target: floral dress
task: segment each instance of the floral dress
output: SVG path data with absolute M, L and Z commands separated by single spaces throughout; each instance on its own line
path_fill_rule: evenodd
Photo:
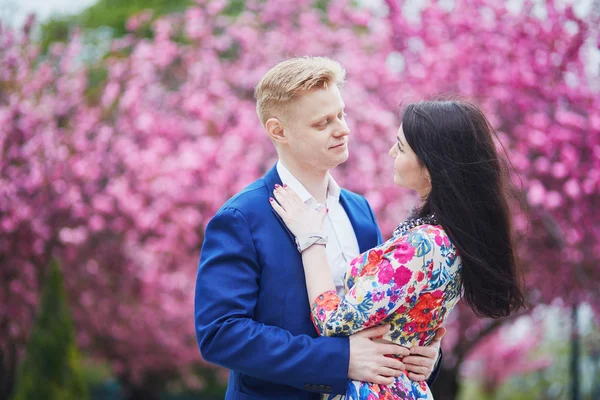
M 320 336 L 348 336 L 371 327 L 387 323 L 391 324 L 391 330 L 382 338 L 403 346 L 427 345 L 435 335 L 435 330 L 440 327 L 460 296 L 460 279 L 461 259 L 442 227 L 434 225 L 420 225 L 401 235 L 393 237 L 383 244 L 360 255 L 351 262 L 345 277 L 345 298 L 341 301 L 334 290 L 320 294 L 312 305 L 312 320 Z M 349 380 L 346 395 L 322 395 L 322 399 L 334 400 L 415 399 L 433 399 L 427 383 L 411 381 L 406 374 L 401 374 L 392 385 L 381 385 Z

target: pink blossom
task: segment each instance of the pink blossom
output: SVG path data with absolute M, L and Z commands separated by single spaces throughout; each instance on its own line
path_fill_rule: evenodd
M 394 258 L 401 264 L 404 264 L 410 261 L 413 257 L 415 253 L 415 249 L 405 240 L 401 240 L 398 244 L 393 253 Z
M 386 260 L 384 259 L 379 265 L 380 269 L 377 275 L 378 279 L 378 282 L 385 285 L 389 283 L 394 276 L 394 269 L 390 263 Z

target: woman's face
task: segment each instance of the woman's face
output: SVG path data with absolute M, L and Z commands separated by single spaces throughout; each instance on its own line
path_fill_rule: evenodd
M 426 198 L 431 189 L 431 184 L 429 172 L 426 168 L 420 164 L 416 155 L 407 142 L 401 125 L 398 131 L 397 141 L 390 149 L 389 154 L 394 160 L 394 182 L 396 185 L 417 191 L 422 199 Z

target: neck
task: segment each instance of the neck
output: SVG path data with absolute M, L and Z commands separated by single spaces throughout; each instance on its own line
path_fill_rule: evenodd
M 280 160 L 283 164 L 290 172 L 306 189 L 317 202 L 324 205 L 326 202 L 328 186 L 328 178 L 329 170 L 317 170 L 312 167 L 295 160 L 290 157 L 286 157 L 282 154 L 280 154 Z
M 417 190 L 417 192 L 420 198 L 422 204 L 424 204 L 426 202 L 429 195 L 431 191 L 431 187 L 429 186 L 425 187 L 424 187 Z

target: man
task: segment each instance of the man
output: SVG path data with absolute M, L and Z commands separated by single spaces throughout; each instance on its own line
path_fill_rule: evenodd
M 437 358 L 442 332 L 430 346 L 409 349 L 376 340 L 388 331 L 386 326 L 372 328 L 349 337 L 319 337 L 310 319 L 310 302 L 315 299 L 308 299 L 301 258 L 295 240 L 268 202 L 275 185 L 289 184 L 312 207 L 326 207 L 330 210 L 323 229 L 329 238 L 327 253 L 339 294 L 343 295 L 343 272 L 353 257 L 381 243 L 381 236 L 372 210 L 363 197 L 340 188 L 328 172 L 348 159 L 348 127 L 344 119 L 344 104 L 338 88 L 344 81 L 344 70 L 338 63 L 326 58 L 294 58 L 279 64 L 266 73 L 256 88 L 257 113 L 278 153 L 279 161 L 268 173 L 233 197 L 220 209 L 207 226 L 196 284 L 195 321 L 198 343 L 204 359 L 231 369 L 226 399 L 319 399 L 319 393 L 345 394 L 348 379 L 388 384 L 407 366 L 411 379 L 424 380 L 430 373 Z M 403 361 L 385 356 L 390 354 L 404 357 Z

